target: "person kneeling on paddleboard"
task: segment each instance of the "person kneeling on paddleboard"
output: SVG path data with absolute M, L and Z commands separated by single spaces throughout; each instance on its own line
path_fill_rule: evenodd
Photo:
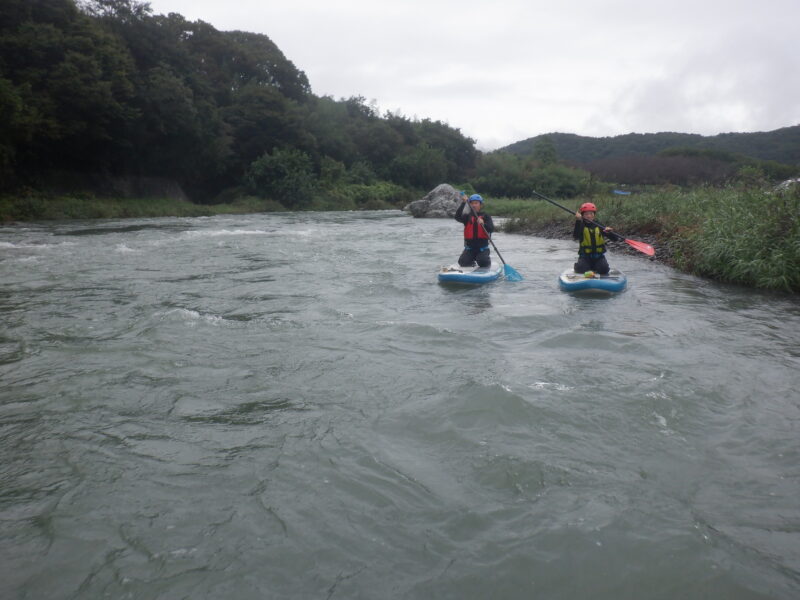
M 585 273 L 591 271 L 601 275 L 608 275 L 610 268 L 605 255 L 606 250 L 604 237 L 609 236 L 614 241 L 619 236 L 609 227 L 602 228 L 593 223 L 596 215 L 596 206 L 592 203 L 584 203 L 575 214 L 576 220 L 573 233 L 573 238 L 579 241 L 579 259 L 574 265 L 574 272 L 579 273 Z
M 462 201 L 455 213 L 454 219 L 464 224 L 464 249 L 458 260 L 459 266 L 473 266 L 477 261 L 478 267 L 489 267 L 491 263 L 489 244 L 490 235 L 494 230 L 493 222 L 491 216 L 482 211 L 483 199 L 479 194 L 474 194 L 468 198 L 462 190 L 461 195 Z

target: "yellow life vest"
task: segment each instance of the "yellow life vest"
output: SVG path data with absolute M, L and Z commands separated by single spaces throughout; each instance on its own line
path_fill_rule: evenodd
M 605 252 L 604 238 L 600 228 L 584 224 L 583 235 L 579 248 L 579 255 L 599 255 Z

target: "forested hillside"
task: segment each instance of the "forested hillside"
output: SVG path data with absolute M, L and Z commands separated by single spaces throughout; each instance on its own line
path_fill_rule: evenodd
M 574 164 L 585 164 L 596 160 L 635 156 L 651 156 L 676 148 L 737 154 L 756 159 L 800 166 L 800 124 L 767 132 L 743 133 L 726 133 L 713 136 L 667 132 L 648 134 L 633 133 L 611 137 L 596 138 L 564 133 L 552 133 L 523 140 L 497 150 L 518 155 L 534 154 L 537 143 L 547 137 L 554 145 L 560 159 Z
M 3 0 L 0 15 L 0 194 L 72 193 L 76 190 L 100 197 L 185 197 L 201 203 L 231 203 L 241 198 L 267 201 L 273 209 L 357 209 L 398 207 L 445 181 L 494 196 L 529 197 L 532 189 L 562 198 L 596 193 L 619 184 L 723 184 L 733 181 L 768 182 L 798 175 L 800 168 L 800 125 L 766 133 L 728 134 L 709 137 L 681 133 L 631 134 L 603 139 L 558 133 L 535 137 L 484 155 L 475 149 L 475 142 L 447 123 L 383 113 L 361 96 L 338 99 L 316 96 L 306 75 L 288 59 L 267 35 L 240 31 L 222 32 L 202 21 L 190 22 L 178 14 L 154 15 L 148 4 L 134 0 Z
M 221 32 L 203 21 L 191 22 L 177 14 L 153 15 L 148 4 L 130 0 L 3 0 L 0 15 L 0 187 L 5 190 L 45 186 L 100 175 L 118 177 L 162 177 L 177 181 L 194 200 L 209 201 L 222 194 L 248 193 L 276 199 L 288 207 L 302 207 L 328 186 L 386 184 L 391 189 L 425 189 L 447 180 L 461 181 L 476 162 L 475 142 L 441 121 L 411 120 L 399 115 L 381 115 L 361 97 L 341 99 L 314 96 L 307 78 L 266 35 L 242 32 Z

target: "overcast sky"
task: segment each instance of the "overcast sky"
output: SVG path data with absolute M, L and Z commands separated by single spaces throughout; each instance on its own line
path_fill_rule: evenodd
M 597 137 L 665 131 L 711 135 L 729 132 L 767 131 L 800 124 L 800 0 L 393 0 L 150 0 L 154 14 L 179 13 L 191 21 L 202 20 L 223 31 L 240 30 L 266 34 L 309 80 L 314 94 L 339 99 L 359 95 L 376 104 L 381 114 L 389 111 L 411 118 L 441 120 L 477 141 L 478 149 L 490 150 L 540 134 L 562 132 Z

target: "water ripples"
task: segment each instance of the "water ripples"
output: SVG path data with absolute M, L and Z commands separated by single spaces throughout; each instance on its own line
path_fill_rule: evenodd
M 4 390 L 0 410 L 0 562 L 7 568 L 0 589 L 8 597 L 375 598 L 623 598 L 795 598 L 800 590 L 800 537 L 797 382 L 800 310 L 794 298 L 718 286 L 630 256 L 611 257 L 629 275 L 630 289 L 612 298 L 587 298 L 559 292 L 556 276 L 573 258 L 571 243 L 499 234 L 495 242 L 524 280 L 456 290 L 436 285 L 435 272 L 461 250 L 454 221 L 414 220 L 395 211 L 62 223 L 0 228 L 0 266 L 5 284 L 0 294 L 0 373 Z

